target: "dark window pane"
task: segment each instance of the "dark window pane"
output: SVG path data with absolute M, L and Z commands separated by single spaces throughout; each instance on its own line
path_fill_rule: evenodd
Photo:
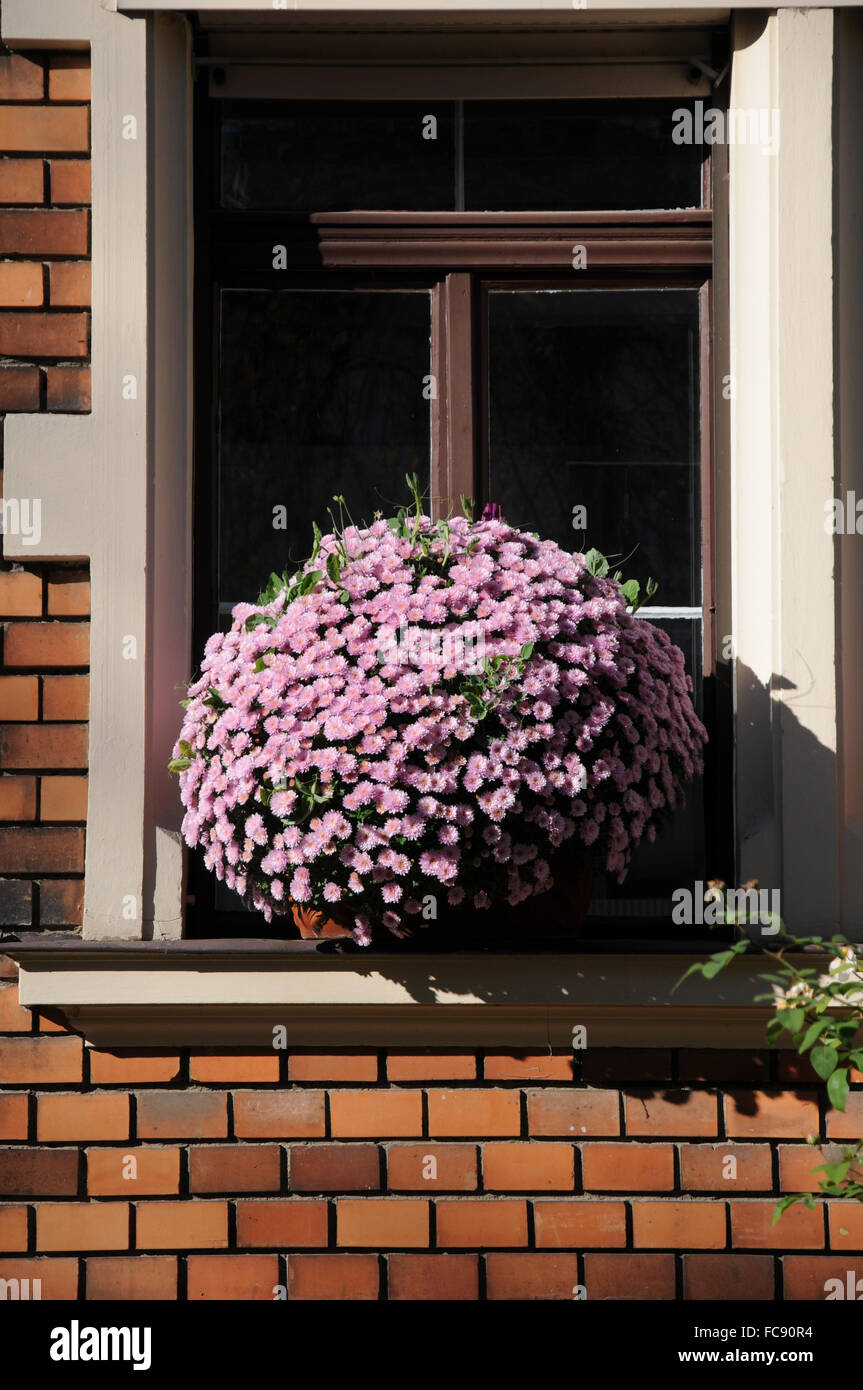
M 220 203 L 225 208 L 277 209 L 296 212 L 362 210 L 450 210 L 454 208 L 455 170 L 454 123 L 452 102 L 290 102 L 254 103 L 222 102 Z
M 627 210 L 693 208 L 701 206 L 701 168 L 707 146 L 673 144 L 673 113 L 680 101 L 565 101 L 465 102 L 464 107 L 464 207 L 473 210 Z
M 386 515 L 404 500 L 404 473 L 418 471 L 424 487 L 429 483 L 430 405 L 424 397 L 424 378 L 430 373 L 430 296 L 428 291 L 223 290 L 221 294 L 219 416 L 219 597 L 221 602 L 253 601 L 269 575 L 308 556 L 313 518 L 326 530 L 333 494 L 344 493 L 357 524 L 380 508 Z M 287 508 L 286 530 L 273 525 L 283 518 L 276 508 Z
M 614 291 L 566 290 L 510 291 L 491 291 L 488 312 L 489 458 L 489 499 L 502 504 L 506 519 L 555 539 L 567 549 L 595 546 L 607 555 L 631 556 L 625 571 L 643 580 L 652 575 L 661 584 L 655 602 L 667 606 L 699 606 L 701 595 L 697 292 L 677 290 Z M 586 508 L 586 531 L 579 529 L 577 506 Z

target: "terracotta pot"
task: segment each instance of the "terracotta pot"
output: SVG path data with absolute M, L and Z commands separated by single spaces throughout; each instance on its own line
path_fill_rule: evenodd
M 327 938 L 352 936 L 351 925 L 344 925 L 353 919 L 349 913 L 340 914 L 337 909 L 329 907 L 324 911 L 302 905 L 291 901 L 291 912 L 294 922 L 302 938 Z M 336 918 L 328 914 L 336 912 Z M 343 920 L 337 920 L 340 916 Z

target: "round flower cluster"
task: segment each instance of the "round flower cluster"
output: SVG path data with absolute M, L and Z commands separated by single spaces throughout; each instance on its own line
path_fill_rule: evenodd
M 237 605 L 230 631 L 209 638 L 199 677 L 189 688 L 184 724 L 174 752 L 184 807 L 183 833 L 190 846 L 202 846 L 206 866 L 270 920 L 293 902 L 349 913 L 356 939 L 366 945 L 378 923 L 400 936 L 428 893 L 451 906 L 519 902 L 552 886 L 552 856 L 567 843 L 574 853 L 597 858 L 622 881 L 635 848 L 681 800 L 681 784 L 699 771 L 705 732 L 694 711 L 682 655 L 663 631 L 630 614 L 618 582 L 593 575 L 586 560 L 497 520 L 433 522 L 421 515 L 322 537 L 300 576 L 265 603 Z

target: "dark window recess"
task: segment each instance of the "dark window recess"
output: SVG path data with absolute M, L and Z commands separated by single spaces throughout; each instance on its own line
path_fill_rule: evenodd
M 671 140 L 678 100 L 536 101 L 443 102 L 268 102 L 224 101 L 220 103 L 219 201 L 223 209 L 275 210 L 300 213 L 363 210 L 440 211 L 565 211 L 699 208 L 702 204 L 702 167 L 707 146 L 676 144 Z
M 344 493 L 355 521 L 371 523 L 376 509 L 389 516 L 403 498 L 405 473 L 416 472 L 428 487 L 430 451 L 430 412 L 423 391 L 430 373 L 430 295 L 428 291 L 373 292 L 305 289 L 273 290 L 222 289 L 221 296 L 218 398 L 219 605 L 223 623 L 230 623 L 230 608 L 239 601 L 254 601 L 269 573 L 302 564 L 310 552 L 312 519 L 326 528 L 328 507 L 338 514 L 333 495 Z
M 490 291 L 488 299 L 489 384 L 489 493 L 519 525 L 538 530 L 567 549 L 595 546 L 608 555 L 628 556 L 627 575 L 662 577 L 658 605 L 701 606 L 698 344 L 699 307 L 697 290 L 572 290 Z M 577 527 L 578 506 L 586 509 L 587 529 Z

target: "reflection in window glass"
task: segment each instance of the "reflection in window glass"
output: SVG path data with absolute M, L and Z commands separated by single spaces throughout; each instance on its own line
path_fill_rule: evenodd
M 334 494 L 344 493 L 355 521 L 371 521 L 376 509 L 388 516 L 404 499 L 404 474 L 416 471 L 425 487 L 429 478 L 430 428 L 429 403 L 423 396 L 424 378 L 430 373 L 430 294 L 426 291 L 223 290 L 221 295 L 219 385 L 218 474 L 219 530 L 218 584 L 220 604 L 254 600 L 270 573 L 301 562 L 310 552 L 312 518 L 326 530 Z

